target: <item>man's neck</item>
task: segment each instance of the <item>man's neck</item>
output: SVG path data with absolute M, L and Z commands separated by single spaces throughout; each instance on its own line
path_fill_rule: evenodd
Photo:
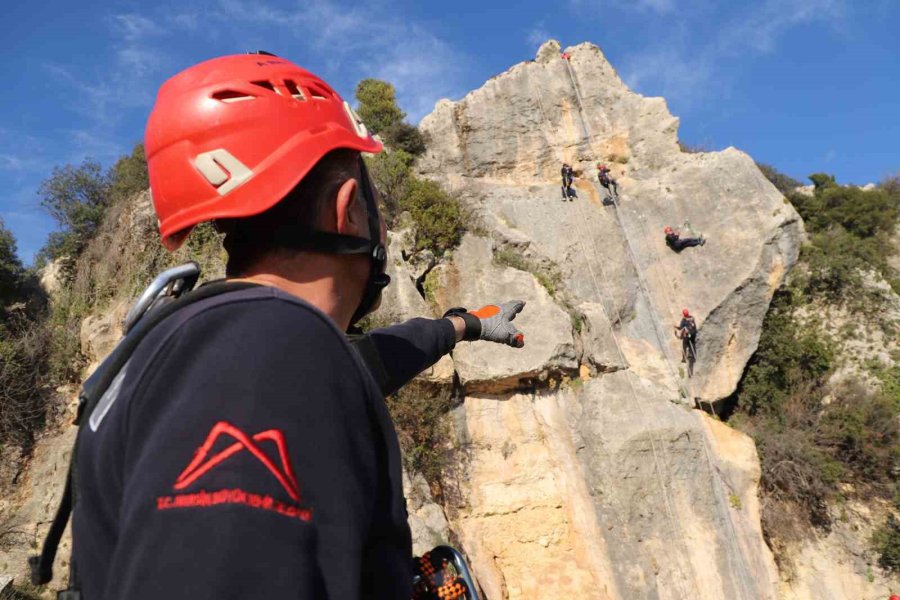
M 341 330 L 346 330 L 359 302 L 358 297 L 360 292 L 351 285 L 343 285 L 339 282 L 348 280 L 336 274 L 336 270 L 332 268 L 316 269 L 314 265 L 307 263 L 302 269 L 280 268 L 268 268 L 264 265 L 243 277 L 233 279 L 237 281 L 245 281 L 277 288 L 289 294 L 302 299 L 314 306 L 330 317 Z

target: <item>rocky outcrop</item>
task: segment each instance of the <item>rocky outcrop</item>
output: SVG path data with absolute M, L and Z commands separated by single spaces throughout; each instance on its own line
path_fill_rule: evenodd
M 628 90 L 597 47 L 587 44 L 567 49 L 570 61 L 561 58 L 558 42 L 542 45 L 536 60 L 517 65 L 457 102 L 441 101 L 421 124 L 430 146 L 416 169 L 460 196 L 477 224 L 445 259 L 410 255 L 404 231 L 390 233 L 388 271 L 394 282 L 370 323 L 379 325 L 414 316 L 437 315 L 450 306 L 473 306 L 517 298 L 528 302 L 517 321 L 526 335 L 525 349 L 465 343 L 423 375 L 423 389 L 452 390 L 455 403 L 449 415 L 453 456 L 438 483 L 409 472 L 404 479 L 416 552 L 450 541 L 466 551 L 486 598 L 734 599 L 819 598 L 814 575 L 827 567 L 827 544 L 803 551 L 805 574 L 790 585 L 782 583 L 760 530 L 759 463 L 752 440 L 693 407 L 698 400 L 708 409 L 732 393 L 756 345 L 771 296 L 796 261 L 804 227 L 796 213 L 742 151 L 682 154 L 677 141 L 678 122 L 661 98 L 645 98 Z M 154 249 L 149 198 L 144 196 L 117 210 L 92 252 L 98 257 L 81 279 L 127 282 L 82 328 L 82 348 L 95 364 L 113 346 L 124 310 L 150 275 L 171 263 Z M 63 428 L 41 441 L 16 496 L 5 500 L 4 511 L 37 542 L 56 503 L 72 432 Z M 691 309 L 701 325 L 695 377 L 687 378 L 672 330 L 683 306 Z M 706 234 L 708 244 L 675 254 L 663 244 L 664 225 Z M 620 186 L 617 205 L 596 184 L 596 162 L 608 163 Z M 563 203 L 558 182 L 562 161 L 575 165 L 577 198 Z M 203 266 L 207 273 L 221 272 L 221 260 L 209 251 Z M 832 599 L 851 600 L 858 587 L 848 587 Z M 20 565 L 25 550 L 2 559 Z
M 768 302 L 796 260 L 803 233 L 800 217 L 758 170 L 751 158 L 737 150 L 686 155 L 678 150 L 677 125 L 662 99 L 641 97 L 626 88 L 598 48 L 587 44 L 567 49 L 568 63 L 552 41 L 540 49 L 536 61 L 515 66 L 457 102 L 441 101 L 421 125 L 430 145 L 417 170 L 457 194 L 488 233 L 467 235 L 452 257 L 429 272 L 424 288 L 437 308 L 522 298 L 529 304 L 517 320 L 527 337 L 523 351 L 463 343 L 452 353 L 459 395 L 465 398 L 452 414 L 460 464 L 445 474 L 443 506 L 449 525 L 469 555 L 487 598 L 579 597 L 602 598 L 777 598 L 778 574 L 761 534 L 757 493 L 759 466 L 752 440 L 690 408 L 696 400 L 712 406 L 732 392 L 757 344 Z M 699 356 L 694 379 L 687 379 L 680 361 L 680 344 L 671 331 L 683 306 L 691 309 L 701 325 Z M 666 248 L 661 230 L 666 224 L 707 235 L 709 244 L 677 254 Z M 562 202 L 558 171 L 564 160 L 576 167 L 578 199 Z M 597 162 L 608 163 L 619 184 L 618 205 L 596 184 Z

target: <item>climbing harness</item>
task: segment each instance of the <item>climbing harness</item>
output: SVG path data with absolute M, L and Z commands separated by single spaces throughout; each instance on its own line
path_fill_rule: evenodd
M 637 276 L 639 284 L 651 310 L 657 339 L 664 357 L 674 378 L 678 381 L 676 373 L 668 354 L 667 347 L 660 333 L 659 313 L 654 305 L 653 300 L 642 274 L 640 265 L 627 234 L 623 218 L 619 217 L 618 204 L 614 212 L 626 242 L 626 246 Z M 569 56 L 564 54 L 567 69 L 579 106 L 582 126 L 590 144 L 591 136 L 580 91 L 570 63 Z M 654 436 L 651 431 L 651 447 L 664 498 L 667 515 L 672 531 L 676 531 L 671 503 L 666 485 L 661 479 L 662 471 L 660 467 L 655 446 Z M 753 586 L 749 584 L 750 578 L 745 560 L 740 560 L 737 571 L 741 582 L 739 591 L 737 581 L 734 584 L 739 594 L 734 597 L 752 598 Z M 730 517 L 725 517 L 729 525 L 733 547 L 739 556 L 744 557 L 738 540 L 734 525 Z M 716 471 L 709 454 L 708 441 L 704 432 L 703 446 L 707 461 L 708 470 L 711 475 Z M 629 375 L 630 371 L 626 374 L 631 390 L 632 396 L 645 420 L 647 416 L 642 405 L 637 399 L 637 393 Z M 711 477 L 713 492 L 721 512 L 723 507 L 721 486 L 715 484 L 715 478 Z M 611 329 L 616 348 L 624 363 L 624 357 L 615 330 Z M 600 288 L 591 269 L 595 290 L 599 293 Z M 682 545 L 686 545 L 683 534 L 678 536 Z M 727 551 L 729 563 L 733 563 L 733 555 Z M 606 319 L 611 323 L 604 307 L 603 309 Z M 688 597 L 682 588 L 681 592 L 684 599 Z M 681 533 L 680 527 L 676 530 Z M 684 571 L 681 574 L 684 579 Z

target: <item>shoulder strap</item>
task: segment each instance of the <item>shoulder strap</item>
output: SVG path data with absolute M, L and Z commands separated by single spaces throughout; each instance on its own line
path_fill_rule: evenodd
M 79 403 L 75 422 L 79 427 L 71 456 L 63 495 L 44 542 L 40 555 L 32 556 L 28 559 L 32 582 L 35 586 L 49 583 L 53 577 L 52 569 L 62 535 L 70 518 L 76 500 L 77 482 L 77 469 L 76 460 L 81 431 L 85 415 L 89 415 L 112 381 L 146 335 L 157 325 L 172 314 L 188 305 L 220 294 L 248 289 L 258 285 L 248 282 L 232 282 L 222 280 L 209 283 L 151 311 L 133 327 L 96 371 L 85 382 L 79 397 Z M 70 559 L 70 573 L 69 590 L 61 593 L 72 599 L 80 598 L 74 561 Z
M 382 361 L 379 353 L 371 337 L 366 334 L 352 334 L 348 334 L 348 339 L 351 345 L 357 352 L 372 375 L 382 394 L 386 392 L 390 379 L 388 372 Z

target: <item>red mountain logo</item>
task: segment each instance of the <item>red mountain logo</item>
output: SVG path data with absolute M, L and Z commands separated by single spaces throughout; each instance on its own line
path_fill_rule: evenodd
M 283 433 L 276 429 L 270 429 L 250 436 L 231 424 L 221 421 L 214 425 L 203 444 L 198 448 L 192 461 L 177 478 L 174 486 L 174 490 L 184 490 L 225 461 L 240 452 L 247 451 L 261 463 L 275 478 L 294 503 L 299 504 L 301 498 L 299 485 L 294 474 Z M 238 489 L 225 489 L 212 492 L 203 491 L 157 498 L 157 508 L 161 510 L 177 508 L 207 507 L 225 504 L 239 504 L 270 511 L 307 521 L 311 520 L 311 511 L 294 504 L 286 504 L 267 495 L 257 494 Z M 222 450 L 210 456 L 214 445 L 223 434 L 236 441 Z M 277 453 L 279 465 L 260 447 L 262 442 L 272 442 Z

